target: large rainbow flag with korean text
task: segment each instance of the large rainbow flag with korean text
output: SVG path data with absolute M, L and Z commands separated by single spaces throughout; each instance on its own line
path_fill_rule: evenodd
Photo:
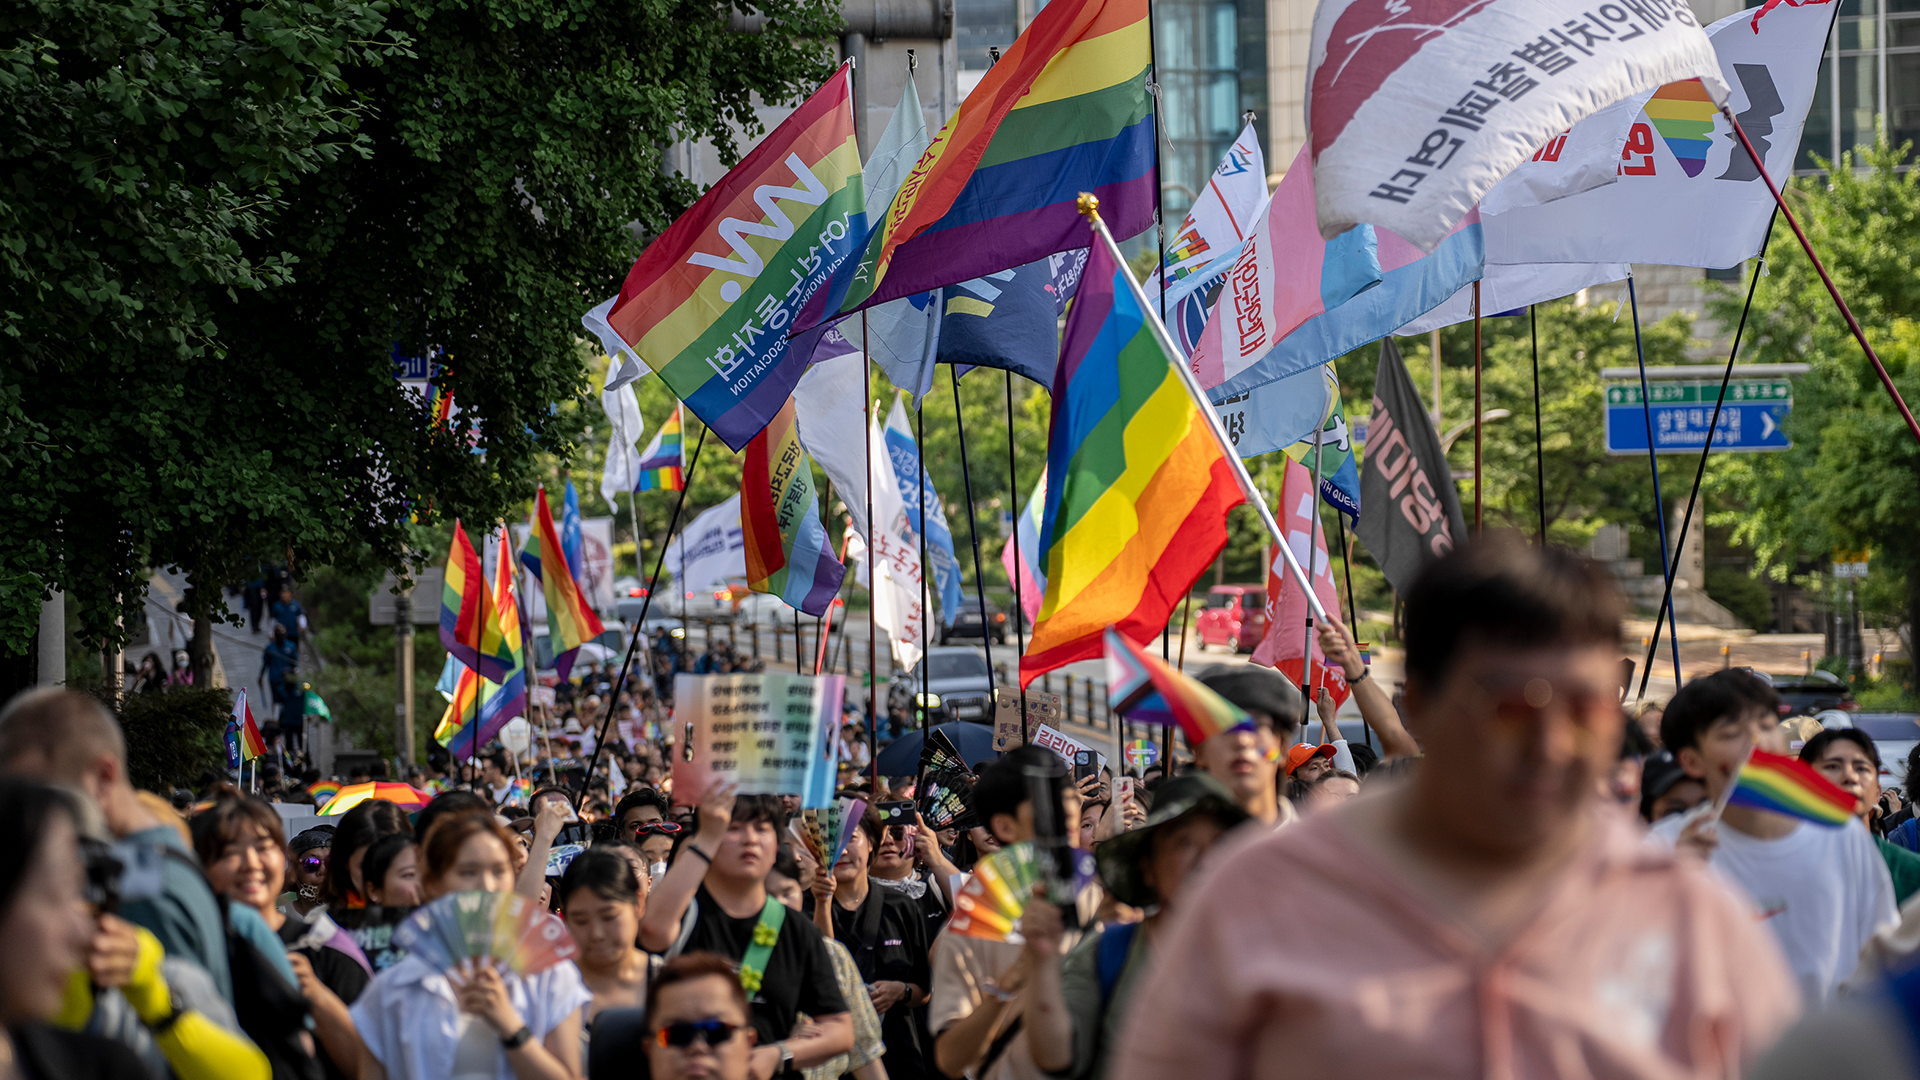
M 1047 471 L 1047 495 L 1039 550 L 1047 589 L 1021 670 L 1022 684 L 1066 663 L 1101 655 L 1108 627 L 1140 642 L 1162 633 L 1172 609 L 1226 545 L 1226 513 L 1244 500 L 1229 461 L 1173 365 L 1180 362 L 1159 343 L 1128 270 L 1105 241 L 1096 241 L 1067 323 L 1055 378 Z
M 842 583 L 845 573 L 824 526 L 812 475 L 812 462 L 798 441 L 794 404 L 790 400 L 747 448 L 742 465 L 741 522 L 744 534 L 747 578 L 751 590 L 776 595 L 790 606 L 812 616 L 823 616 Z
M 606 322 L 693 412 L 735 451 L 743 448 L 785 404 L 809 360 L 787 347 L 795 314 L 850 254 L 866 227 L 860 156 L 853 127 L 849 68 L 844 66 L 663 233 L 634 263 Z
M 963 102 L 910 172 L 889 208 L 868 207 L 873 224 L 859 254 L 842 265 L 797 321 L 802 330 L 871 305 L 1021 266 L 1058 252 L 1088 247 L 1087 230 L 1075 211 L 1079 192 L 1094 192 L 1112 232 L 1124 240 L 1149 228 L 1154 213 L 1154 122 L 1145 80 L 1151 60 L 1148 0 L 1051 0 Z

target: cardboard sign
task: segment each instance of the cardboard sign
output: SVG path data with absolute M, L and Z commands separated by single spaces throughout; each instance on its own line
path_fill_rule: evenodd
M 1029 742 L 1029 735 L 1038 725 L 1059 723 L 1063 716 L 1061 696 L 1031 688 L 1026 692 L 1026 711 L 1024 724 L 1020 714 L 1020 693 L 1016 688 L 996 687 L 995 692 L 995 751 L 1003 753 Z
M 805 807 L 830 805 L 836 772 L 837 734 L 845 677 L 763 673 L 704 676 L 681 674 L 675 680 L 676 726 L 686 737 L 673 763 L 675 803 L 693 806 L 717 775 L 739 784 L 739 794 L 793 794 L 802 796 Z
M 1095 749 L 1072 738 L 1045 724 L 1039 724 L 1034 729 L 1030 740 L 1032 744 L 1048 748 L 1060 755 L 1071 768 L 1074 764 L 1078 753 L 1084 752 L 1091 753 L 1095 762 L 1103 768 L 1106 764 L 1106 757 Z

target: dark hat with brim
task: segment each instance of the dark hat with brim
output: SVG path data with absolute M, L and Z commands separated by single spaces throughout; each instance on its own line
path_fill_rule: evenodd
M 1098 844 L 1095 851 L 1099 877 L 1115 900 L 1137 907 L 1147 907 L 1161 902 L 1155 890 L 1145 883 L 1141 865 L 1151 850 L 1152 837 L 1162 828 L 1195 814 L 1211 815 L 1229 829 L 1250 817 L 1236 804 L 1230 791 L 1220 781 L 1205 773 L 1191 773 L 1168 780 L 1154 792 L 1154 809 L 1142 826 Z
M 1270 717 L 1275 724 L 1297 732 L 1306 722 L 1307 711 L 1306 698 L 1295 685 L 1274 669 L 1255 665 L 1232 666 L 1220 664 L 1202 670 L 1193 677 L 1229 702 L 1250 713 L 1259 713 Z

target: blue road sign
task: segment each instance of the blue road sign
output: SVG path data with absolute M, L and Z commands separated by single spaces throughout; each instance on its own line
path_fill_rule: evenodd
M 1717 451 L 1772 451 L 1792 447 L 1782 428 L 1791 408 L 1791 399 L 1766 401 L 1727 401 L 1722 405 L 1712 447 Z M 1650 410 L 1656 453 L 1698 453 L 1705 445 L 1714 407 L 1711 401 L 1652 405 Z M 1647 419 L 1639 402 L 1638 386 L 1633 388 L 1631 403 L 1615 400 L 1614 388 L 1609 388 L 1605 422 L 1607 449 L 1610 454 L 1644 454 L 1647 450 Z

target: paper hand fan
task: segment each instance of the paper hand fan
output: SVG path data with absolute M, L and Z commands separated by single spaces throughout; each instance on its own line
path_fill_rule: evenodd
M 435 911 L 429 907 L 421 907 L 405 918 L 393 931 L 392 941 L 395 946 L 438 970 L 443 970 L 454 966 L 458 960 L 436 926 Z
M 1016 942 L 1022 940 L 1015 927 L 1039 878 L 1039 871 L 1031 844 L 1021 842 L 982 858 L 975 866 L 974 875 L 955 896 L 955 913 L 948 925 L 953 932 L 966 936 L 987 940 Z
M 844 797 L 838 800 L 839 820 L 830 859 L 823 866 L 829 873 L 844 853 L 850 841 L 851 836 L 857 827 L 867 808 L 867 803 L 862 799 Z
M 928 734 L 923 747 L 920 764 L 924 772 L 968 772 L 965 760 L 957 746 L 946 732 L 935 729 Z
M 973 822 L 969 805 L 972 789 L 972 781 L 966 774 L 947 771 L 927 773 L 923 792 L 918 802 L 918 809 L 929 828 L 936 830 L 969 827 Z
M 804 845 L 817 863 L 824 867 L 827 854 L 820 819 L 823 810 L 803 810 L 801 817 L 791 820 L 788 827 Z
M 480 891 L 469 891 L 451 894 L 443 899 L 452 901 L 452 910 L 460 930 L 464 944 L 463 957 L 491 957 L 495 922 L 499 905 L 507 895 Z
M 489 955 L 505 964 L 518 975 L 525 976 L 535 974 L 575 956 L 579 950 L 562 920 L 540 906 L 519 895 L 495 894 L 500 897 L 496 912 Z

